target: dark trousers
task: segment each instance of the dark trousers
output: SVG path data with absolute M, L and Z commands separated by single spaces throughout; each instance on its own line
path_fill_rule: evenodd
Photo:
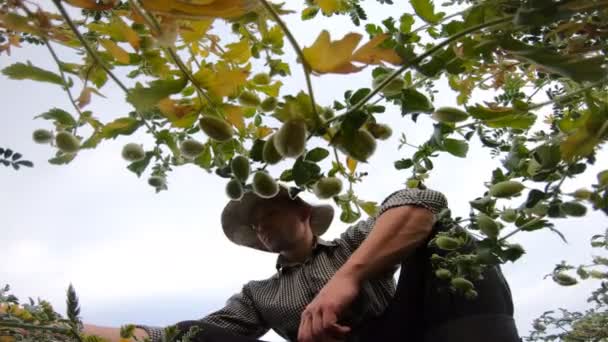
M 424 245 L 407 258 L 401 265 L 401 271 L 394 298 L 382 315 L 372 320 L 360 329 L 358 342 L 386 341 L 439 342 L 519 342 L 520 340 L 513 318 L 513 305 L 510 289 L 499 267 L 497 266 L 487 268 L 483 274 L 483 279 L 474 283 L 478 294 L 476 299 L 467 299 L 461 294 L 452 293 L 447 287 L 447 282 L 436 278 L 429 259 L 433 253 L 443 254 L 442 252 Z
M 401 264 L 401 271 L 394 298 L 382 315 L 369 321 L 365 325 L 354 330 L 352 340 L 359 342 L 392 341 L 419 342 L 520 342 L 513 318 L 513 305 L 510 290 L 499 267 L 490 267 L 483 273 L 484 279 L 474 283 L 479 296 L 473 300 L 466 299 L 463 295 L 448 291 L 445 283 L 435 277 L 430 262 L 430 255 L 436 251 L 423 245 Z M 236 335 L 217 327 L 203 326 L 202 331 L 193 342 L 248 342 L 261 340 Z M 185 321 L 177 324 L 181 331 L 187 331 L 190 326 L 200 324 L 196 321 Z

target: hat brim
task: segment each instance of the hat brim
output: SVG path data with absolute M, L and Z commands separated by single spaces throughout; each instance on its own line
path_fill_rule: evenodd
M 279 199 L 291 199 L 287 188 L 281 185 L 279 192 L 275 197 L 268 199 L 261 198 L 251 191 L 247 191 L 240 200 L 231 200 L 225 207 L 221 216 L 221 222 L 224 233 L 229 240 L 238 245 L 244 246 L 263 251 L 268 251 L 264 244 L 260 241 L 256 233 L 252 228 L 251 224 L 252 212 L 259 204 L 267 203 L 270 205 L 275 201 Z M 310 226 L 312 231 L 315 236 L 320 236 L 328 230 L 333 219 L 334 213 L 333 207 L 329 205 L 312 205 L 297 196 L 298 200 L 311 207 Z

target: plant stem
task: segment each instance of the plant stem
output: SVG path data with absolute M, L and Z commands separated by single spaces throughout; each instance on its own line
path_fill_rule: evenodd
M 71 333 L 72 331 L 71 329 L 55 327 L 43 326 L 31 324 L 21 323 L 6 321 L 0 321 L 0 326 L 5 327 L 19 328 L 28 329 L 33 329 L 50 331 L 52 332 L 66 334 L 66 335 Z
M 520 228 L 518 228 L 516 229 L 503 237 L 499 239 L 499 241 L 503 241 L 514 235 L 520 231 L 521 231 Z
M 61 62 L 56 54 L 56 53 L 51 45 L 50 41 L 44 37 L 42 39 L 49 51 L 53 58 L 57 64 L 60 74 L 60 75 L 63 80 L 64 84 L 64 88 L 68 96 L 70 101 L 75 109 L 81 118 L 83 114 L 75 100 L 69 88 L 65 74 L 61 66 Z M 74 129 L 73 134 L 75 134 L 78 127 L 78 124 Z
M 58 9 L 68 25 L 77 37 L 78 39 L 90 55 L 104 70 L 117 84 L 122 90 L 128 93 L 128 88 L 113 74 L 109 68 L 101 59 L 98 54 L 94 51 L 81 34 L 78 30 L 65 9 L 61 3 L 61 0 L 52 0 Z
M 178 67 L 190 81 L 193 84 L 197 91 L 199 98 L 202 103 L 202 96 L 211 104 L 212 102 L 211 98 L 203 91 L 198 83 L 194 78 L 194 77 L 190 71 L 173 48 L 167 48 L 167 50 Z
M 409 68 L 416 65 L 445 46 L 462 37 L 485 28 L 504 23 L 512 20 L 513 16 L 509 16 L 490 21 L 464 30 L 446 39 L 405 64 L 383 80 L 379 85 L 379 86 L 372 91 L 345 113 L 342 115 L 345 115 L 358 110 L 374 96 L 379 92 L 395 78 L 404 71 Z
M 196 58 L 195 54 L 194 53 L 194 52 L 190 46 L 188 46 L 188 49 L 191 55 L 192 59 L 196 65 L 200 70 L 201 66 L 201 65 Z
M 302 51 L 295 38 L 282 20 L 279 15 L 272 7 L 267 0 L 259 0 L 262 4 L 268 11 L 278 24 L 281 28 L 287 37 L 296 52 L 302 63 L 303 67 L 308 90 L 309 95 L 311 99 L 312 109 L 315 116 L 318 116 L 314 94 L 311 80 L 310 76 L 311 70 L 310 66 L 307 63 Z
M 59 72 L 64 84 L 63 87 L 68 95 L 70 101 L 79 115 L 79 119 L 83 115 L 81 110 L 79 106 L 77 105 L 72 93 L 68 85 L 67 77 L 66 77 L 62 67 L 61 62 L 56 53 L 49 40 L 45 36 L 41 36 L 41 40 L 42 39 L 57 65 Z M 26 4 L 21 3 L 22 9 L 27 13 L 29 17 L 35 18 L 34 14 L 24 5 Z M 74 127 L 73 134 L 76 134 L 78 126 Z
M 61 14 L 68 24 L 71 29 L 85 48 L 89 55 L 93 58 L 95 62 L 99 64 L 104 70 L 116 83 L 126 94 L 130 93 L 128 88 L 113 74 L 107 65 L 103 62 L 99 56 L 91 47 L 78 30 L 65 9 L 61 3 L 61 0 L 53 0 L 54 3 L 59 10 Z M 150 132 L 155 136 L 157 135 L 155 128 L 149 124 L 142 114 L 138 110 L 136 112 L 142 120 L 143 123 Z
M 429 27 L 438 25 L 454 17 L 461 15 L 467 11 L 477 6 L 473 6 L 464 10 L 450 15 L 443 18 L 436 23 L 434 24 L 427 24 L 420 27 L 408 33 L 412 34 L 416 33 L 425 29 Z
M 569 93 L 559 97 L 556 97 L 550 100 L 531 106 L 527 109 L 531 111 L 545 106 L 554 103 L 562 103 L 566 102 L 572 98 L 591 89 L 608 81 L 606 78 L 601 80 L 593 83 L 576 91 Z
M 188 67 L 184 64 L 176 50 L 172 47 L 166 47 L 167 51 L 178 67 L 193 85 L 197 91 L 202 106 L 202 96 L 211 104 L 212 102 L 211 98 L 203 91 L 198 83 L 195 79 Z M 157 35 L 161 33 L 161 27 L 156 19 L 152 16 L 147 13 L 140 5 L 137 1 L 133 0 L 129 0 L 131 7 L 140 15 L 141 15 L 151 28 L 157 31 Z M 194 59 L 197 64 L 199 63 Z M 191 48 L 190 50 L 191 54 L 192 52 Z

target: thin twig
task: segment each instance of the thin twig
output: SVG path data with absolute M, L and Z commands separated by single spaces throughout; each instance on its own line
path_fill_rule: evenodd
M 76 27 L 69 15 L 61 3 L 61 0 L 52 0 L 59 10 L 68 25 L 77 37 L 78 39 L 90 55 L 104 70 L 117 84 L 121 89 L 127 93 L 129 92 L 127 87 L 113 74 L 107 65 L 103 62 L 99 56 L 90 46 Z
M 436 23 L 432 24 L 427 24 L 420 27 L 408 33 L 412 34 L 416 33 L 430 27 L 439 25 L 440 24 L 454 17 L 461 15 L 465 12 L 477 6 L 473 6 L 464 10 L 450 15 L 443 18 Z
M 167 47 L 166 49 L 168 53 L 174 61 L 177 66 L 193 85 L 195 88 L 202 104 L 202 98 L 203 96 L 210 105 L 212 102 L 211 98 L 204 92 L 186 65 L 184 64 L 179 55 L 173 47 Z M 128 0 L 132 8 L 140 15 L 141 15 L 151 28 L 158 30 L 157 34 L 160 34 L 161 28 L 160 24 L 158 22 L 154 17 L 150 15 L 141 7 L 139 3 L 134 0 Z
M 576 91 L 566 94 L 538 104 L 531 106 L 527 109 L 531 111 L 545 106 L 554 103 L 563 103 L 568 101 L 572 98 L 591 89 L 608 81 L 608 79 L 603 79 L 593 83 Z
M 379 85 L 379 86 L 372 91 L 356 104 L 347 111 L 343 116 L 358 110 L 374 96 L 379 92 L 396 77 L 404 71 L 409 68 L 416 65 L 439 50 L 462 37 L 485 28 L 501 24 L 512 20 L 514 16 L 509 16 L 490 21 L 464 30 L 446 39 L 405 64 L 383 80 Z
M 190 45 L 188 45 L 189 53 L 190 51 L 191 57 L 192 59 L 199 69 L 202 67 L 201 65 L 196 58 L 195 54 Z
M 45 44 L 57 65 L 60 75 L 63 81 L 63 87 L 68 95 L 70 101 L 75 109 L 79 115 L 79 120 L 83 115 L 83 114 L 79 106 L 78 106 L 68 85 L 68 81 L 66 76 L 61 65 L 61 62 L 56 53 L 49 40 L 45 36 L 41 36 L 41 39 Z M 29 17 L 36 18 L 36 16 L 24 5 L 26 4 L 21 3 L 21 8 L 26 12 Z M 73 134 L 76 134 L 78 126 L 74 127 Z
M 279 15 L 272 7 L 267 0 L 259 0 L 268 11 L 278 24 L 281 28 L 287 37 L 296 52 L 302 63 L 303 67 L 308 90 L 311 100 L 313 113 L 318 117 L 318 115 L 311 79 L 310 77 L 311 69 L 306 60 L 302 51 L 295 38 L 282 20 Z
M 518 228 L 516 229 L 503 237 L 500 238 L 499 241 L 503 241 L 507 239 L 512 236 L 521 231 L 521 230 L 522 229 Z
M 202 96 L 211 104 L 212 102 L 211 98 L 203 91 L 198 83 L 194 78 L 194 77 L 190 71 L 173 48 L 167 48 L 167 50 L 178 67 L 182 72 L 190 81 L 194 86 L 198 93 L 199 99 L 202 104 Z
M 70 101 L 75 109 L 79 115 L 79 118 L 82 118 L 83 114 L 80 108 L 76 102 L 69 88 L 65 74 L 61 66 L 61 62 L 55 52 L 51 44 L 47 39 L 43 37 L 42 39 L 57 64 L 60 74 L 60 75 L 63 80 L 64 84 L 64 88 L 68 96 Z M 77 124 L 74 128 L 73 134 L 77 134 L 76 133 L 78 126 Z

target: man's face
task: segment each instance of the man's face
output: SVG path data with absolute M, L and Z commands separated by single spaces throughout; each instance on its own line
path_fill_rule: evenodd
M 259 205 L 253 215 L 253 228 L 256 232 L 259 238 L 269 251 L 277 253 L 288 250 L 301 243 L 307 235 L 305 230 L 309 228 L 307 224 L 308 216 L 305 209 L 300 204 L 281 202 L 268 205 Z

